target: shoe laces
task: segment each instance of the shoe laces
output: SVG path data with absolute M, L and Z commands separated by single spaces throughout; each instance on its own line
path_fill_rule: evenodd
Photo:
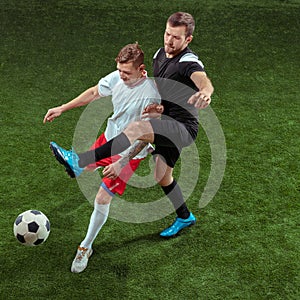
M 76 261 L 77 260 L 81 261 L 86 254 L 87 254 L 88 248 L 82 247 L 78 247 L 78 252 L 76 257 Z
M 73 147 L 72 149 L 66 152 L 66 156 L 73 161 L 77 159 L 77 157 L 76 152 L 75 154 Z

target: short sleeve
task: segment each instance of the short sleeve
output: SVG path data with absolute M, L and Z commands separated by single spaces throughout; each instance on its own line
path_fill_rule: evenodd
M 181 58 L 179 62 L 180 64 L 180 73 L 184 76 L 190 77 L 194 72 L 205 72 L 203 63 L 201 62 L 195 54 L 191 53 L 187 53 Z
M 100 80 L 98 84 L 98 91 L 101 96 L 108 96 L 112 95 L 112 90 L 117 83 L 121 80 L 118 71 L 115 71 L 102 78 Z

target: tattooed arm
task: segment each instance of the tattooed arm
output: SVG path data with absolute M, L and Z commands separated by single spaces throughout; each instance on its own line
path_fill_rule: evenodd
M 121 158 L 117 161 L 105 167 L 103 171 L 103 175 L 108 178 L 112 179 L 116 179 L 119 175 L 123 167 L 140 152 L 147 146 L 148 142 L 138 140 L 134 142 L 134 143 L 128 150 L 128 152 Z

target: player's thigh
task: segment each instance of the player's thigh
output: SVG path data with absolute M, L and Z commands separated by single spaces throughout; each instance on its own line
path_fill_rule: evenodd
M 152 129 L 154 133 L 154 144 L 165 147 L 175 147 L 181 149 L 191 144 L 194 140 L 192 136 L 188 131 L 186 127 L 181 123 L 173 119 L 162 119 L 164 120 L 156 119 L 152 119 L 148 122 L 150 122 Z

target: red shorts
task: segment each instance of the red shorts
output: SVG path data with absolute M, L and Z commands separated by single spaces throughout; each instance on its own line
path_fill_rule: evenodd
M 127 183 L 139 165 L 140 163 L 144 158 L 142 159 L 132 159 L 121 171 L 118 177 L 114 180 L 105 177 L 101 180 L 106 186 L 113 194 L 118 193 L 120 196 L 124 193 L 126 186 Z M 119 155 L 114 155 L 116 156 L 109 157 L 96 162 L 95 164 L 88 165 L 89 168 L 96 168 L 100 166 L 104 167 L 109 165 L 114 162 L 120 159 L 122 157 Z M 102 133 L 91 147 L 90 149 L 94 149 L 106 143 L 107 141 L 104 134 Z

